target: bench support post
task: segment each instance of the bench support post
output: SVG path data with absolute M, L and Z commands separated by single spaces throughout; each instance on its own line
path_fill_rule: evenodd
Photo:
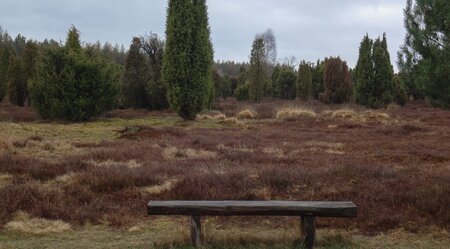
M 201 246 L 201 217 L 199 216 L 192 216 L 190 220 L 190 225 L 191 235 L 190 239 L 192 246 L 196 247 L 197 248 Z
M 304 239 L 304 244 L 305 248 L 310 249 L 312 249 L 314 246 L 316 234 L 315 235 L 316 231 L 315 217 L 309 216 L 302 216 L 301 219 L 301 229 L 302 235 Z

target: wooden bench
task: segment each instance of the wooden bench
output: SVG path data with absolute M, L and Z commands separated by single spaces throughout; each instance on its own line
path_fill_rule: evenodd
M 315 217 L 357 217 L 357 208 L 355 204 L 351 202 L 309 202 L 287 201 L 150 201 L 148 204 L 148 215 L 152 216 L 163 215 L 172 215 L 191 216 L 190 227 L 191 225 L 191 244 L 196 247 L 201 247 L 201 216 L 296 216 L 301 217 L 300 221 L 302 234 L 306 248 L 313 248 L 315 240 L 315 229 L 316 231 Z

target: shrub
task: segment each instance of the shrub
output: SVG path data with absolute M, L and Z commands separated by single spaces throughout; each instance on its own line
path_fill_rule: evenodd
M 324 77 L 325 87 L 325 92 L 321 94 L 320 98 L 323 102 L 328 103 L 341 103 L 350 101 L 351 89 L 351 78 L 350 74 L 349 69 L 346 62 L 341 60 L 339 57 L 335 58 L 331 57 L 325 61 Z
M 235 95 L 238 101 L 245 101 L 249 100 L 249 84 L 247 83 L 240 85 L 236 88 L 235 93 Z
M 293 73 L 291 69 L 286 68 L 282 69 L 279 75 L 277 82 L 277 84 L 280 88 L 280 97 L 283 99 L 287 99 L 291 100 L 296 98 L 296 85 L 297 77 L 294 72 Z
M 309 64 L 304 61 L 303 60 L 299 67 L 298 77 L 297 86 L 297 97 L 303 99 L 301 100 L 307 101 L 310 97 L 312 94 L 312 76 L 311 67 Z
M 80 46 L 79 33 L 73 26 L 70 30 L 65 47 L 53 46 L 48 48 L 42 62 L 39 66 L 38 73 L 34 81 L 30 86 L 30 95 L 32 104 L 43 118 L 50 119 L 80 121 L 85 121 L 93 117 L 101 115 L 104 112 L 110 110 L 115 106 L 119 89 L 119 75 L 116 67 L 97 55 L 90 55 Z

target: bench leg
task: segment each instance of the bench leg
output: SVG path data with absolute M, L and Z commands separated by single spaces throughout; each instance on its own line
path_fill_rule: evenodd
M 306 249 L 312 249 L 314 246 L 315 240 L 316 226 L 315 221 L 315 217 L 307 216 L 303 217 L 301 217 L 301 227 L 302 235 L 304 239 L 304 244 Z
M 191 238 L 190 236 L 191 245 L 195 247 L 200 247 L 201 245 L 201 217 L 199 216 L 192 216 L 190 220 Z

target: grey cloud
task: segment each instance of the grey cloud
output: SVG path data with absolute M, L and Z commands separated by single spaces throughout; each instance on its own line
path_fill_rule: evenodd
M 311 61 L 328 56 L 340 56 L 349 62 L 350 66 L 354 66 L 357 59 L 359 42 L 367 31 L 372 38 L 387 32 L 390 50 L 393 62 L 396 51 L 403 41 L 404 34 L 402 10 L 406 0 L 318 0 L 314 1 L 304 0 L 208 0 L 210 21 L 216 59 L 246 61 L 250 52 L 252 41 L 256 33 L 262 32 L 269 27 L 273 29 L 277 37 L 280 58 L 293 55 L 300 59 Z M 13 35 L 20 33 L 29 38 L 41 40 L 48 38 L 64 40 L 68 28 L 72 23 L 81 30 L 83 40 L 89 42 L 102 41 L 128 45 L 132 37 L 150 31 L 156 32 L 162 35 L 164 32 L 167 0 L 0 0 L 0 24 Z

